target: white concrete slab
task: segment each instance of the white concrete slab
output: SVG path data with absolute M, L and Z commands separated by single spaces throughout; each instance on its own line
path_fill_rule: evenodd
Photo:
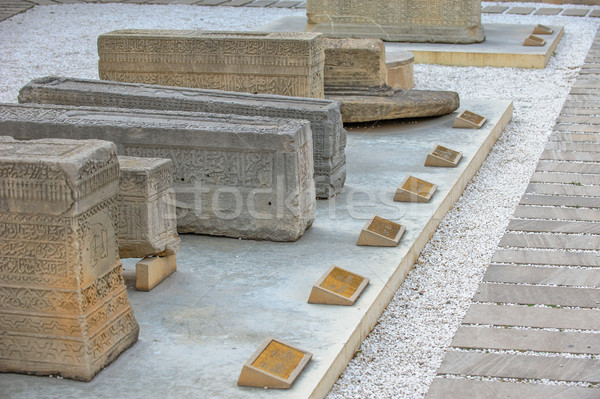
M 386 50 L 386 62 L 393 62 L 396 58 L 395 53 L 399 51 L 408 51 L 414 54 L 414 63 L 436 64 L 457 66 L 535 68 L 544 68 L 555 50 L 564 33 L 564 26 L 551 26 L 554 32 L 550 35 L 543 35 L 543 39 L 547 42 L 544 46 L 523 46 L 523 42 L 533 31 L 535 24 L 483 24 L 486 38 L 482 43 L 465 44 L 417 43 L 385 42 Z M 313 30 L 315 25 L 307 24 L 306 17 L 285 17 L 263 27 L 259 30 L 268 31 L 300 32 Z
M 182 244 L 177 256 L 178 270 L 149 293 L 127 290 L 140 328 L 140 341 L 87 384 L 63 379 L 0 373 L 0 390 L 2 398 L 159 398 L 293 398 L 324 397 L 400 285 L 443 216 L 461 194 L 512 115 L 512 102 L 502 100 L 463 100 L 461 108 L 453 114 L 412 123 L 384 122 L 349 127 L 347 152 L 348 178 L 343 193 L 333 199 L 319 201 L 316 222 L 299 241 L 292 243 L 259 242 L 206 236 L 182 235 Z M 313 358 L 290 390 L 270 390 L 236 386 L 237 379 L 244 363 L 268 335 L 314 354 Z M 306 303 L 312 286 L 332 263 L 370 279 L 370 283 L 353 306 L 316 305 Z M 401 223 L 408 228 L 397 248 L 356 247 L 356 241 L 363 225 L 374 214 Z M 392 201 L 396 188 L 408 173 L 438 185 L 438 189 L 429 203 L 399 203 Z M 435 143 L 463 152 L 463 158 L 455 169 L 424 167 L 425 156 Z M 454 117 L 464 108 L 489 118 L 480 130 L 452 128 Z M 134 268 L 135 259 L 125 267 Z

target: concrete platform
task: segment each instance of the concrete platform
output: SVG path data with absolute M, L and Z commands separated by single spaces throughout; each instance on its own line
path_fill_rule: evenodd
M 442 218 L 459 196 L 512 116 L 512 102 L 503 100 L 463 100 L 461 108 L 453 114 L 412 123 L 384 122 L 348 127 L 347 165 L 348 175 L 344 192 L 333 199 L 318 201 L 316 222 L 299 241 L 292 243 L 262 242 L 183 234 L 177 271 L 150 292 L 136 292 L 131 286 L 128 292 L 140 329 L 140 341 L 87 384 L 63 379 L 0 373 L 1 398 L 159 398 L 294 398 L 323 397 L 329 390 L 402 282 Z M 313 358 L 290 390 L 267 390 L 259 388 L 238 387 L 236 383 L 244 363 L 268 335 L 312 353 Z M 332 263 L 367 278 L 371 281 L 353 307 L 307 304 L 312 286 Z M 363 224 L 375 214 L 406 226 L 406 231 L 398 247 L 357 247 L 356 242 Z M 392 201 L 396 188 L 408 174 L 439 185 L 430 203 L 397 203 Z M 436 143 L 464 153 L 457 168 L 424 167 L 425 156 Z M 454 117 L 464 108 L 489 118 L 480 130 L 452 128 Z M 125 265 L 128 270 L 135 268 L 133 260 Z
M 385 42 L 386 50 L 386 61 L 391 61 L 395 59 L 394 53 L 398 51 L 408 51 L 414 54 L 415 63 L 434 64 L 457 66 L 533 68 L 540 69 L 544 68 L 558 45 L 564 33 L 564 26 L 551 26 L 554 31 L 553 35 L 542 35 L 547 44 L 537 47 L 523 46 L 523 42 L 532 32 L 535 25 L 511 24 L 483 24 L 486 39 L 483 43 L 465 44 L 415 43 Z M 284 17 L 259 29 L 266 31 L 311 31 L 314 26 L 306 23 L 306 17 Z

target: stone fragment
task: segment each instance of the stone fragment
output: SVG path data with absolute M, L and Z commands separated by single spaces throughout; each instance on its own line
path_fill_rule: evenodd
M 374 216 L 365 224 L 360 234 L 357 244 L 359 246 L 387 246 L 392 247 L 397 246 L 407 227 L 377 216 Z
M 323 39 L 325 55 L 324 76 L 324 83 L 326 92 L 329 88 L 370 87 L 380 87 L 385 85 L 387 76 L 385 57 L 385 47 L 382 41 L 378 39 L 356 39 L 347 38 L 343 39 Z
M 346 176 L 346 159 L 345 155 L 346 133 L 343 127 L 339 103 L 327 100 L 271 95 L 263 94 L 259 95 L 211 90 L 182 88 L 57 77 L 46 77 L 31 81 L 20 90 L 19 101 L 26 103 L 57 104 L 79 106 L 93 106 L 202 112 L 283 118 L 303 119 L 310 121 L 313 138 L 314 173 L 317 198 L 330 198 L 341 192 Z
M 381 88 L 366 88 L 330 89 L 326 91 L 326 98 L 340 102 L 343 122 L 360 122 L 389 119 L 425 117 L 443 115 L 455 111 L 460 105 L 459 97 L 456 92 L 446 91 L 412 90 L 400 90 L 385 86 Z
M 547 43 L 546 42 L 545 40 L 532 34 L 526 38 L 523 45 L 526 46 L 543 46 Z
M 119 177 L 119 168 L 114 144 L 97 140 L 84 141 L 47 139 L 31 141 L 17 141 L 10 137 L 0 137 L 0 371 L 44 375 L 58 375 L 73 379 L 87 381 L 137 341 L 139 328 L 130 305 L 122 276 L 123 268 L 118 256 L 117 237 L 117 208 L 116 199 Z M 14 133 L 13 129 L 2 125 L 2 133 Z
M 313 354 L 272 338 L 267 338 L 248 360 L 244 365 L 237 383 L 238 386 L 249 386 L 261 388 L 266 388 L 289 389 L 310 360 Z
M 229 32 L 190 30 L 132 30 L 115 30 L 98 37 L 99 77 L 104 80 L 224 90 L 253 93 L 265 93 L 304 97 L 323 98 L 323 72 L 324 52 L 318 33 L 303 33 Z
M 336 266 L 332 265 L 313 286 L 307 303 L 318 304 L 324 304 L 350 306 L 354 304 L 364 289 L 369 284 L 369 279 Z
M 135 285 L 137 291 L 149 291 L 151 290 L 170 275 L 176 271 L 176 254 L 158 257 L 147 257 L 136 263 L 136 281 Z
M 115 142 L 119 155 L 172 159 L 175 165 L 174 179 L 177 204 L 177 217 L 178 231 L 252 239 L 280 241 L 293 241 L 299 238 L 314 220 L 315 208 L 312 151 L 312 136 L 309 121 L 186 112 L 37 105 L 5 104 L 0 106 L 0 131 L 8 132 L 16 138 L 29 139 L 44 137 L 88 139 L 99 138 Z
M 388 41 L 461 43 L 482 42 L 485 38 L 481 22 L 481 0 L 455 0 L 451 2 L 440 0 L 375 0 L 365 1 L 355 0 L 350 2 L 346 0 L 307 0 L 307 17 L 312 29 L 323 33 L 329 37 L 379 38 Z
M 440 145 L 436 145 L 427 155 L 425 163 L 425 166 L 440 167 L 456 167 L 458 163 L 462 157 L 462 153 L 459 152 Z
M 412 89 L 414 86 L 414 55 L 407 51 L 397 51 L 387 56 L 386 63 L 387 73 L 387 77 L 386 81 L 387 85 L 395 89 Z
M 118 201 L 119 218 L 118 230 L 119 254 L 121 258 L 136 258 L 150 256 L 162 256 L 175 254 L 180 245 L 180 240 L 177 234 L 175 195 L 173 187 L 174 164 L 170 159 L 126 157 L 120 155 L 119 159 L 120 173 Z

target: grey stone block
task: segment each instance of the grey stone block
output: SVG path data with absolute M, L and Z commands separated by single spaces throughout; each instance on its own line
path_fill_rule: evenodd
M 340 192 L 344 184 L 346 176 L 346 159 L 345 155 L 346 133 L 343 127 L 339 103 L 327 100 L 262 94 L 256 95 L 243 93 L 212 90 L 183 88 L 58 77 L 48 77 L 31 81 L 20 90 L 19 101 L 23 103 L 57 104 L 79 106 L 91 106 L 202 112 L 283 118 L 303 119 L 310 121 L 313 138 L 314 177 L 317 197 L 326 199 L 334 196 Z
M 18 138 L 27 139 L 43 137 L 84 139 L 97 138 L 114 142 L 120 155 L 173 159 L 176 171 L 174 177 L 177 202 L 178 231 L 253 239 L 281 241 L 293 241 L 299 238 L 314 220 L 315 208 L 312 150 L 312 137 L 309 121 L 167 111 L 134 110 L 40 105 L 0 104 L 0 129 Z
M 533 286 L 501 284 L 491 283 L 481 283 L 473 300 L 481 302 L 510 303 L 529 305 L 551 305 L 571 307 L 598 308 L 600 300 L 600 289 L 564 287 Z
M 120 258 L 140 258 L 148 256 L 165 256 L 175 254 L 181 244 L 177 233 L 176 208 L 175 195 L 173 184 L 174 165 L 172 161 L 168 159 L 128 157 L 118 156 L 120 170 L 119 189 L 117 200 L 119 215 L 118 232 L 119 252 Z
M 557 249 L 571 249 L 594 250 L 600 248 L 600 236 L 594 235 L 569 235 L 563 234 L 559 235 L 555 234 L 516 234 L 507 233 L 503 237 L 498 246 L 509 247 L 521 247 Z
M 576 286 L 600 288 L 600 268 L 577 269 L 573 268 L 541 267 L 504 265 L 501 264 L 489 265 L 483 278 L 484 282 L 496 282 L 526 284 L 561 285 L 562 286 Z

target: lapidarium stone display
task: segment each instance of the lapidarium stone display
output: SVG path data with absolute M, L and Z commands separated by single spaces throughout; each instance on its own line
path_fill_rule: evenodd
M 481 0 L 307 0 L 306 9 L 310 30 L 322 32 L 329 37 L 379 38 L 388 41 L 458 43 L 471 43 L 484 41 L 485 37 L 481 22 Z
M 99 75 L 101 79 L 116 81 L 224 90 L 253 93 L 265 93 L 304 97 L 323 98 L 323 71 L 324 53 L 318 33 L 227 32 L 191 30 L 119 30 L 100 35 L 98 39 Z
M 97 138 L 114 142 L 120 155 L 171 159 L 176 167 L 174 177 L 177 207 L 178 231 L 253 239 L 292 241 L 298 239 L 313 222 L 315 213 L 315 196 L 313 175 L 312 136 L 309 121 L 186 112 L 78 107 L 43 105 L 0 104 L 0 130 L 21 139 L 32 139 L 43 137 L 86 139 Z
M 87 381 L 137 340 L 139 328 L 130 305 L 123 280 L 117 245 L 117 218 L 116 199 L 119 175 L 115 144 L 99 140 L 83 141 L 49 139 L 30 141 L 17 141 L 10 137 L 0 137 L 0 371 L 45 375 L 49 374 Z M 11 133 L 11 129 L 3 125 L 2 133 Z
M 343 127 L 339 103 L 333 101 L 316 99 L 263 94 L 258 95 L 212 90 L 182 88 L 70 78 L 58 77 L 46 77 L 31 81 L 20 90 L 19 101 L 23 103 L 36 103 L 81 106 L 91 106 L 204 112 L 310 120 L 313 139 L 314 176 L 317 198 L 330 198 L 341 192 L 346 176 L 346 132 Z
M 173 163 L 170 159 L 143 158 L 118 156 L 120 171 L 118 202 L 119 219 L 118 230 L 119 252 L 121 258 L 135 258 L 149 256 L 165 256 L 175 254 L 180 245 L 180 240 L 177 234 L 175 195 L 173 187 L 173 178 L 174 168 Z

